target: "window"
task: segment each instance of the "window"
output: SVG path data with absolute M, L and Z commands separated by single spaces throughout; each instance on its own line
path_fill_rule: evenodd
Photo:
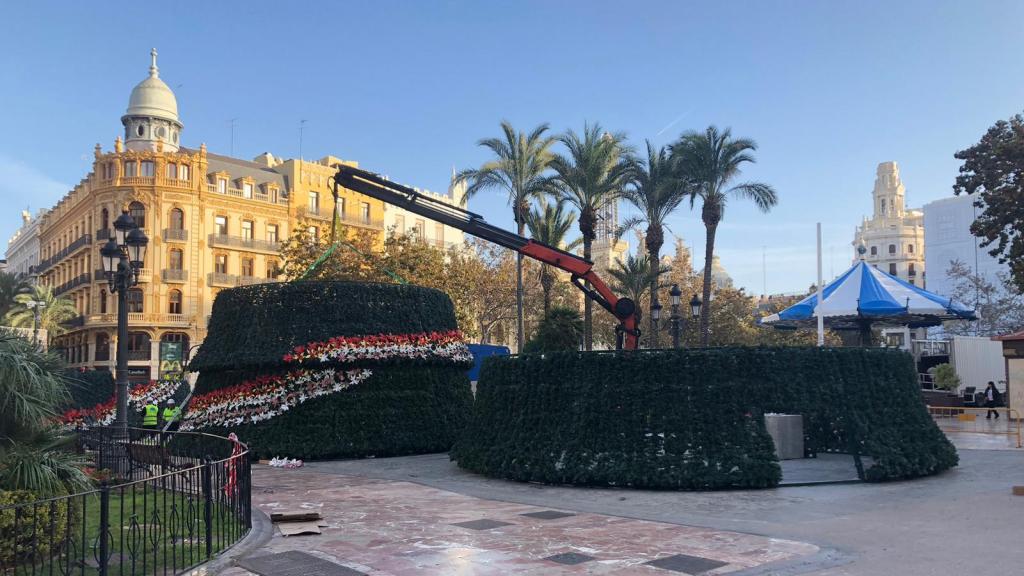
M 267 227 L 266 240 L 271 243 L 278 243 L 278 225 L 274 224 L 268 224 Z
M 147 177 L 152 177 L 154 174 L 154 163 L 151 161 L 145 161 L 145 160 L 140 163 L 140 176 Z
M 110 338 L 108 334 L 104 333 L 97 333 L 95 340 L 95 360 L 100 361 L 109 361 L 110 357 Z
M 101 289 L 99 293 L 99 310 L 101 314 L 107 314 L 107 292 L 105 289 Z
M 113 177 L 113 166 L 112 162 L 107 162 L 103 164 L 102 174 L 104 179 L 108 180 Z
M 217 178 L 217 192 L 221 194 L 227 194 L 227 180 L 223 178 Z
M 370 223 L 370 204 L 366 202 L 362 202 L 360 206 L 361 208 L 361 218 L 364 223 Z
M 253 184 L 247 182 L 243 184 L 243 198 L 253 198 Z
M 913 263 L 909 263 L 908 266 L 908 276 L 915 276 L 916 274 L 915 264 Z
M 175 248 L 170 250 L 169 257 L 169 269 L 174 270 L 183 270 L 183 250 Z
M 129 332 L 128 337 L 127 346 L 129 354 L 129 359 L 148 359 L 151 351 L 150 344 L 150 338 L 148 334 L 143 332 Z M 138 355 L 131 355 L 134 351 Z
M 241 275 L 244 277 L 253 277 L 253 259 L 249 258 L 243 258 L 241 261 Z
M 130 203 L 129 208 L 129 213 L 135 222 L 135 225 L 140 228 L 144 228 L 145 224 L 145 206 L 138 201 Z
M 110 226 L 109 219 L 109 211 L 104 207 L 101 211 L 100 224 L 101 224 L 100 229 L 109 231 Z
M 890 263 L 889 266 L 889 274 L 894 276 L 897 275 L 897 267 L 896 263 Z
M 308 209 L 310 213 L 315 214 L 319 214 L 319 193 L 314 191 L 310 191 L 308 197 Z
M 171 290 L 169 293 L 169 303 L 168 312 L 171 314 L 182 314 L 182 293 L 178 290 Z
M 133 160 L 124 160 L 124 177 L 136 177 L 136 162 Z
M 227 255 L 223 254 L 219 254 L 215 256 L 215 272 L 219 274 L 227 274 Z
M 137 288 L 133 288 L 128 291 L 127 297 L 128 311 L 130 313 L 142 313 L 144 308 L 143 304 L 144 298 L 142 290 Z
M 395 215 L 394 236 L 401 236 L 405 234 L 405 219 L 404 215 Z
M 888 247 L 888 253 L 891 254 L 896 254 L 896 245 L 894 244 L 890 244 Z
M 178 179 L 178 165 L 174 163 L 167 163 L 165 169 L 165 175 L 167 179 Z
M 184 214 L 182 210 L 178 208 L 175 208 L 170 211 L 170 230 L 183 230 L 184 226 Z
M 907 250 L 909 254 L 913 254 L 914 252 L 914 245 L 912 244 L 908 244 L 907 249 Z
M 339 197 L 337 201 L 336 208 L 336 214 L 339 219 L 344 219 L 346 209 L 345 198 Z
M 307 228 L 307 232 L 310 236 L 313 241 L 317 241 L 319 238 L 319 230 L 317 226 L 310 226 Z
M 884 214 L 886 213 L 886 201 L 884 198 L 880 200 L 881 206 L 881 213 Z
M 425 240 L 425 222 L 421 219 L 417 219 L 414 226 L 414 238 L 420 241 Z
M 188 355 L 190 340 L 188 334 L 177 332 L 170 332 L 168 333 L 164 333 L 161 337 L 161 342 L 181 343 L 181 353 L 183 358 Z
M 270 202 L 275 203 L 279 202 L 278 201 L 278 189 L 276 188 L 270 188 L 268 193 Z
M 245 240 L 252 240 L 254 236 L 253 235 L 253 229 L 254 225 L 252 221 L 243 220 L 241 224 L 242 238 Z
M 871 246 L 870 250 L 870 254 L 873 256 L 876 256 L 878 252 L 876 246 Z
M 276 279 L 280 274 L 279 266 L 277 262 L 271 259 L 272 260 L 268 260 L 267 267 L 267 272 L 266 276 L 270 279 Z
M 226 236 L 228 233 L 227 216 L 215 216 L 215 234 L 219 236 Z
M 185 164 L 181 164 L 178 168 L 178 180 L 190 180 L 190 171 L 189 166 Z
M 443 247 L 444 239 L 444 225 L 438 222 L 435 226 L 435 240 L 438 246 Z

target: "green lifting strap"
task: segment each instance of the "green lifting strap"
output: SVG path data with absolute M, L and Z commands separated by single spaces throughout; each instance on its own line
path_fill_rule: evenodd
M 304 280 L 326 260 L 337 248 L 340 245 L 344 246 L 357 254 L 367 261 L 371 261 L 369 257 L 354 246 L 344 241 L 338 240 L 331 245 L 321 256 L 317 258 L 297 280 Z M 405 279 L 388 269 L 383 267 L 377 268 L 400 284 L 407 285 L 408 283 Z

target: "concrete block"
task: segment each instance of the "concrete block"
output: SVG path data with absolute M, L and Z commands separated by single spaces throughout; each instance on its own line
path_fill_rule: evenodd
M 804 457 L 804 440 L 802 415 L 780 414 L 765 414 L 765 426 L 775 445 L 777 457 L 781 460 L 799 459 Z

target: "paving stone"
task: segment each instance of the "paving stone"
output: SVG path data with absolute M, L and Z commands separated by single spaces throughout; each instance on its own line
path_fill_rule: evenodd
M 551 510 L 547 510 L 543 511 L 534 512 L 519 514 L 523 516 L 540 519 L 549 520 L 557 519 L 575 516 L 575 514 Z
M 595 559 L 594 557 L 583 554 L 572 552 L 568 553 L 557 554 L 544 559 L 561 564 L 568 565 L 574 565 L 583 563 Z
M 511 523 L 498 521 L 489 519 L 482 519 L 480 520 L 476 520 L 457 523 L 452 524 L 452 525 L 466 528 L 474 530 L 488 530 L 499 527 L 512 525 Z
M 727 565 L 729 563 L 709 559 L 697 556 L 692 556 L 684 554 L 677 554 L 648 562 L 646 564 L 654 567 L 696 576 L 717 568 Z
M 365 573 L 328 561 L 308 553 L 294 550 L 280 553 L 248 558 L 237 562 L 238 565 L 247 570 L 263 576 L 366 576 Z

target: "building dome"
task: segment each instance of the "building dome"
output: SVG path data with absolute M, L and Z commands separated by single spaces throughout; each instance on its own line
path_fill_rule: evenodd
M 129 149 L 154 149 L 159 140 L 166 149 L 177 150 L 179 143 L 179 133 L 183 126 L 179 119 L 176 98 L 174 94 L 164 81 L 160 79 L 156 61 L 157 53 L 155 47 L 151 52 L 152 61 L 149 70 L 149 77 L 134 87 L 131 93 L 127 110 L 122 120 L 126 130 L 125 141 Z

